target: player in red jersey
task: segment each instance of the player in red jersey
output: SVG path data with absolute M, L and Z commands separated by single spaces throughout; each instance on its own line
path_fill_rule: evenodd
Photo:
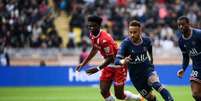
M 111 36 L 106 32 L 100 30 L 102 20 L 100 17 L 93 15 L 95 16 L 89 16 L 88 19 L 88 27 L 90 31 L 90 38 L 93 46 L 90 52 L 88 57 L 80 64 L 76 67 L 77 72 L 78 71 L 92 59 L 96 54 L 99 51 L 104 58 L 104 62 L 100 65 L 95 68 L 92 68 L 86 71 L 89 75 L 93 74 L 101 70 L 102 70 L 102 72 L 100 78 L 100 91 L 105 100 L 106 101 L 115 101 L 115 98 L 111 95 L 110 90 L 110 88 L 113 82 L 114 82 L 114 86 L 115 94 L 116 98 L 123 100 L 130 101 L 140 101 L 142 98 L 138 95 L 132 94 L 132 93 L 128 91 L 124 91 L 124 87 L 126 79 L 127 73 L 127 67 L 125 66 L 115 65 L 113 64 L 115 57 L 117 53 L 118 47 L 117 45 Z

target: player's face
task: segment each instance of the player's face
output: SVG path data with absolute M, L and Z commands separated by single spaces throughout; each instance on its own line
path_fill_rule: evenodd
M 97 23 L 93 22 L 88 22 L 88 25 L 87 26 L 90 32 L 93 32 L 91 33 L 95 34 L 99 33 L 100 29 L 100 27 Z
M 184 33 L 188 31 L 190 26 L 189 23 L 188 23 L 184 20 L 178 20 L 177 23 L 179 30 L 180 30 Z
M 140 37 L 141 29 L 139 26 L 129 26 L 129 32 L 130 38 L 131 36 L 134 40 L 135 39 Z

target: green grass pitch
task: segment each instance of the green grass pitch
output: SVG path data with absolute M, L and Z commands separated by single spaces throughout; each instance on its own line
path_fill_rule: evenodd
M 65 87 L 0 87 L 0 101 L 104 101 L 102 97 L 100 95 L 98 87 L 67 87 L 63 86 Z M 194 101 L 191 95 L 190 87 L 188 86 L 167 86 L 168 90 L 169 89 L 173 96 L 175 100 L 176 101 Z M 134 87 L 130 86 L 127 86 L 126 89 L 131 91 L 137 94 L 137 93 Z M 159 101 L 163 101 L 159 95 L 157 92 L 157 96 Z M 110 90 L 113 91 L 113 89 Z

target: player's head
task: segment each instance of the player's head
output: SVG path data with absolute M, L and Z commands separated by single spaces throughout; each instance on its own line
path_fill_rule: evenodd
M 99 33 L 102 21 L 102 18 L 98 16 L 94 15 L 92 15 L 88 17 L 88 25 L 87 25 L 90 32 L 93 32 L 91 33 L 97 35 Z
M 177 23 L 179 30 L 182 30 L 180 31 L 185 32 L 189 30 L 190 28 L 190 23 L 189 19 L 185 16 L 182 16 L 178 18 Z
M 132 38 L 136 38 L 140 37 L 141 31 L 141 25 L 139 21 L 135 20 L 134 20 L 129 23 L 129 27 L 128 31 L 129 29 L 129 34 Z

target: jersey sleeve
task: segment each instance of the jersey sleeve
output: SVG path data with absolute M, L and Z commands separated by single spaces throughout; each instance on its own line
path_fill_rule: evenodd
M 187 51 L 185 47 L 185 46 L 181 40 L 179 40 L 179 47 L 182 52 L 182 54 L 185 53 L 183 54 L 187 53 Z
M 189 60 L 190 58 L 188 54 L 188 52 L 184 46 L 184 45 L 180 39 L 179 41 L 179 45 L 180 49 L 182 52 L 183 59 L 182 62 L 182 66 L 183 70 L 187 70 L 185 69 L 187 68 L 189 64 Z
M 153 58 L 152 47 L 152 43 L 150 38 L 148 38 L 148 43 L 147 48 L 150 58 L 151 63 L 153 64 Z
M 199 40 L 201 43 L 201 30 L 199 29 L 197 29 L 197 34 L 196 35 L 198 36 L 196 36 Z
M 116 66 L 117 65 L 121 65 L 120 60 L 126 57 L 126 49 L 127 51 L 126 42 L 124 40 L 121 44 L 116 56 L 115 61 Z

